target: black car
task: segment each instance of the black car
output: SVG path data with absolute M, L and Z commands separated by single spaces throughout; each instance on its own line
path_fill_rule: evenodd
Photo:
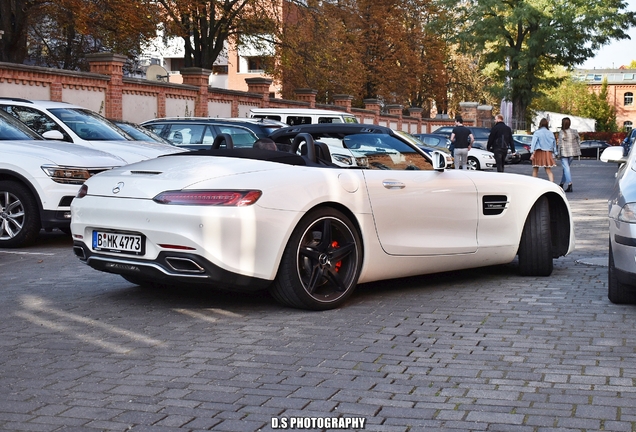
M 452 154 L 450 150 L 450 141 L 447 137 L 443 135 L 427 134 L 412 134 L 415 138 L 422 142 L 422 145 L 419 145 L 420 148 L 430 155 L 434 150 L 440 151 L 444 153 L 447 161 L 447 168 L 454 168 L 454 160 Z
M 483 127 L 477 127 L 467 126 L 471 131 L 475 140 L 472 147 L 481 150 L 487 151 L 487 144 L 491 129 Z M 452 133 L 454 126 L 445 126 L 437 129 L 433 132 L 433 135 L 443 135 L 449 138 Z M 515 164 L 523 160 L 521 154 L 513 155 L 510 150 L 506 158 L 505 163 L 510 164 Z M 515 141 L 515 147 L 517 145 Z
M 159 118 L 144 122 L 140 125 L 149 129 L 176 146 L 191 149 L 209 149 L 217 136 L 222 133 L 231 135 L 235 147 L 251 147 L 256 140 L 267 136 L 275 130 L 288 125 L 277 121 L 266 119 L 238 118 Z
M 467 126 L 470 130 L 475 140 L 473 147 L 485 150 L 490 132 L 490 128 L 480 127 Z M 440 134 L 450 137 L 455 126 L 443 126 L 433 131 L 433 134 Z
M 585 140 L 580 142 L 581 157 L 592 157 L 598 159 L 602 153 L 606 148 L 610 146 L 608 142 L 600 140 Z
M 520 140 L 513 136 L 513 140 L 515 148 L 515 152 L 519 155 L 519 162 L 524 161 L 529 161 L 531 155 L 530 150 L 531 146 L 525 142 Z

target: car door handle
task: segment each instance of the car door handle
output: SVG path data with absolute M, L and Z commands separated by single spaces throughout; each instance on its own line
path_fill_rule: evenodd
M 391 180 L 384 180 L 382 184 L 385 188 L 390 189 L 401 189 L 405 188 L 405 184 L 399 181 Z

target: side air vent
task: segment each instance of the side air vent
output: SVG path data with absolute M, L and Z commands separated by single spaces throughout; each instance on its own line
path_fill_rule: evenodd
M 484 196 L 482 201 L 483 205 L 483 215 L 498 215 L 502 213 L 507 207 L 508 203 L 507 196 L 503 195 L 487 195 L 489 196 Z
M 154 171 L 140 171 L 134 170 L 129 172 L 134 175 L 157 175 L 162 174 L 162 172 Z

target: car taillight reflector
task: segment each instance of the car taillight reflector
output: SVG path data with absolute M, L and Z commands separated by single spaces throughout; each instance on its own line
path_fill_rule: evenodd
M 195 248 L 187 246 L 170 244 L 158 244 L 160 247 L 168 249 L 187 250 L 195 250 Z
M 163 192 L 154 197 L 153 201 L 161 204 L 178 205 L 199 205 L 222 206 L 248 206 L 253 204 L 259 199 L 262 194 L 260 190 L 231 190 L 227 191 L 169 191 Z
M 80 187 L 80 188 L 77 195 L 76 194 L 76 198 L 82 198 L 87 195 L 88 191 L 88 186 L 85 185 L 85 184 Z

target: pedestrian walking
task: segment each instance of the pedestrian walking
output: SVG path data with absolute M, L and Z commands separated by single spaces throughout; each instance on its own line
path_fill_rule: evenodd
M 471 148 L 475 138 L 469 128 L 463 126 L 463 120 L 461 116 L 457 115 L 455 118 L 455 126 L 452 131 L 450 139 L 454 147 L 454 157 L 455 169 L 467 169 L 467 163 L 468 153 Z
M 562 125 L 561 130 L 559 133 L 559 154 L 563 171 L 560 183 L 562 189 L 567 183 L 567 188 L 564 188 L 565 192 L 572 192 L 573 190 L 571 172 L 571 163 L 574 157 L 581 155 L 580 146 L 580 138 L 578 132 L 570 127 L 571 126 L 571 122 L 570 118 L 566 117 L 562 119 Z
M 492 152 L 494 155 L 496 166 L 498 172 L 504 172 L 504 165 L 509 149 L 513 155 L 516 153 L 513 140 L 511 128 L 504 123 L 504 118 L 502 114 L 497 114 L 495 117 L 495 124 L 492 128 L 489 135 L 487 145 L 487 150 Z
M 532 177 L 538 177 L 538 172 L 540 167 L 544 167 L 548 178 L 552 183 L 554 180 L 551 168 L 555 166 L 554 156 L 556 153 L 556 141 L 553 133 L 549 129 L 549 124 L 547 118 L 541 118 L 539 125 L 539 129 L 534 132 L 531 145 L 531 158 L 533 169 Z

